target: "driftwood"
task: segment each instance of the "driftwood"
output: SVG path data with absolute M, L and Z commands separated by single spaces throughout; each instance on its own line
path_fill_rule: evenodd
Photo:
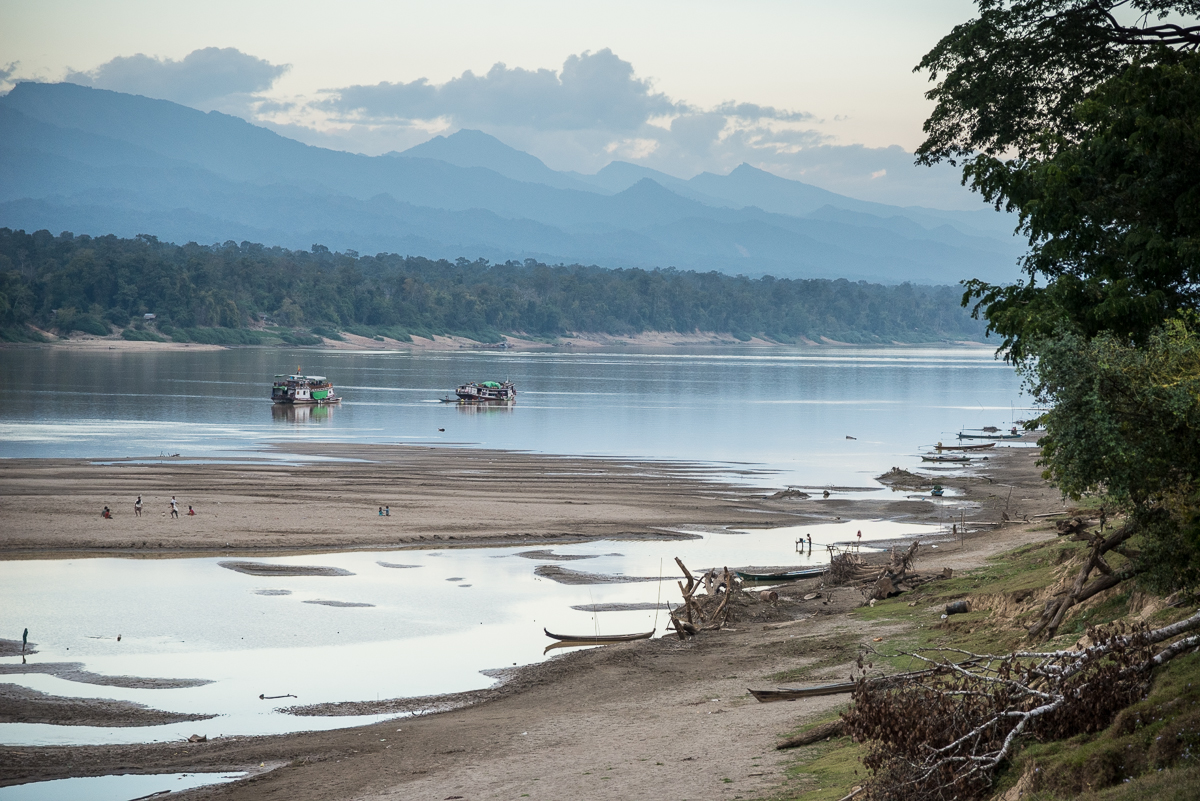
M 867 791 L 899 801 L 944 801 L 977 798 L 989 793 L 995 770 L 1009 760 L 1019 742 L 1028 737 L 1059 740 L 1104 729 L 1129 704 L 1143 697 L 1153 669 L 1200 646 L 1200 612 L 1178 622 L 1153 630 L 1144 624 L 1089 629 L 1092 646 L 1044 652 L 1017 652 L 1004 655 L 978 654 L 958 649 L 932 648 L 894 654 L 916 660 L 921 670 L 877 678 L 859 678 L 851 710 L 844 716 L 847 734 L 869 744 L 864 763 L 872 772 Z
M 1054 637 L 1068 610 L 1072 607 L 1134 575 L 1136 571 L 1132 564 L 1119 571 L 1113 571 L 1104 558 L 1104 554 L 1119 547 L 1135 533 L 1135 527 L 1128 524 L 1106 537 L 1081 531 L 1078 535 L 1091 542 L 1092 547 L 1070 590 L 1048 600 L 1040 619 L 1028 629 L 1030 636 L 1037 637 L 1043 635 L 1048 639 Z M 1099 570 L 1102 575 L 1089 582 L 1093 570 Z
M 1084 533 L 1092 521 L 1076 516 L 1056 523 L 1056 531 L 1059 536 L 1074 535 Z
M 845 732 L 845 725 L 843 720 L 839 720 L 821 724 L 808 731 L 785 740 L 776 746 L 777 751 L 811 744 L 830 737 L 842 736 Z
M 733 608 L 728 603 L 735 590 L 734 575 L 726 566 L 719 575 L 715 569 L 710 570 L 698 581 L 677 556 L 675 560 L 686 579 L 686 584 L 682 581 L 677 582 L 683 597 L 683 604 L 670 612 L 676 632 L 681 639 L 688 635 L 694 635 L 702 631 L 718 630 L 733 620 Z M 702 588 L 706 591 L 702 596 L 697 592 Z M 680 618 L 681 611 L 685 619 Z
M 836 554 L 831 560 L 830 575 L 832 583 L 839 584 L 851 583 L 871 585 L 864 593 L 869 600 L 881 600 L 904 591 L 910 587 L 901 584 L 907 579 L 913 578 L 916 574 L 910 574 L 919 546 L 915 540 L 906 551 L 892 550 L 891 563 L 884 567 L 867 565 L 859 555 L 851 553 Z

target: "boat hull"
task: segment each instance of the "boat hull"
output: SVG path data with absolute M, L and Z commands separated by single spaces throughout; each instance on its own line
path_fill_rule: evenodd
M 552 633 L 544 628 L 544 634 L 553 639 L 575 643 L 588 643 L 599 644 L 623 642 L 648 639 L 654 635 L 655 629 L 648 632 L 624 635 L 564 635 Z
M 810 578 L 816 578 L 821 576 L 826 572 L 824 568 L 811 570 L 793 571 L 771 574 L 763 574 L 737 571 L 736 575 L 744 581 L 780 583 Z
M 514 400 L 516 396 L 515 386 L 509 381 L 499 385 L 495 382 L 486 382 L 482 384 L 476 383 L 470 383 L 459 386 L 454 392 L 460 400 L 470 402 L 505 402 Z

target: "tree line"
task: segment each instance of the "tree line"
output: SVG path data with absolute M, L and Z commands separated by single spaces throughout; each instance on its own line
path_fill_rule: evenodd
M 165 337 L 232 344 L 260 342 L 263 327 L 293 343 L 317 342 L 307 332 L 336 337 L 339 331 L 407 339 L 412 336 L 459 335 L 486 342 L 512 332 L 545 339 L 575 332 L 626 335 L 649 331 L 674 332 L 711 331 L 731 334 L 744 341 L 755 335 L 784 343 L 825 338 L 852 343 L 982 340 L 984 327 L 960 308 L 954 288 L 903 284 L 892 286 L 844 280 L 755 278 L 669 269 L 611 269 L 579 265 L 549 265 L 530 259 L 499 264 L 461 258 L 454 262 L 393 254 L 334 253 L 319 244 L 304 252 L 246 242 L 210 246 L 161 242 L 151 235 L 127 238 L 0 230 L 0 335 L 9 340 L 31 337 L 30 325 L 68 335 L 73 331 L 103 335 L 120 328 L 128 338 Z M 156 315 L 152 325 L 142 322 L 145 314 Z

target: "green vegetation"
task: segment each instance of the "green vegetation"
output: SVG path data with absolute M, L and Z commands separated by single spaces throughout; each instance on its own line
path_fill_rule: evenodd
M 1194 586 L 1200 579 L 1200 397 L 1200 127 L 1200 4 L 1192 0 L 978 0 L 979 17 L 956 27 L 919 64 L 937 84 L 927 95 L 938 104 L 925 126 L 928 137 L 917 153 L 921 162 L 962 161 L 964 180 L 995 205 L 1017 212 L 1031 248 L 1023 264 L 1027 279 L 1006 287 L 968 280 L 964 300 L 1002 339 L 1006 354 L 1023 372 L 1036 403 L 1050 410 L 1043 416 L 1046 475 L 1070 497 L 1099 496 L 1107 512 L 1126 514 L 1124 537 L 1141 533 L 1144 547 L 1120 578 L 1137 575 L 1142 585 L 1161 592 Z
M 992 794 L 1008 789 L 1023 779 L 1027 798 L 1056 801 L 1082 797 L 1100 799 L 1191 798 L 1200 783 L 1200 768 L 1191 765 L 1200 755 L 1200 653 L 1177 658 L 1156 671 L 1146 696 L 1119 712 L 1109 727 L 1061 740 L 1028 739 L 998 775 Z M 1025 546 L 990 558 L 987 566 L 853 611 L 852 616 L 893 632 L 874 647 L 881 653 L 864 657 L 870 671 L 901 672 L 920 667 L 899 652 L 925 648 L 958 648 L 977 653 L 1001 654 L 1027 646 L 1025 625 L 1038 608 L 1043 593 L 1064 575 L 1072 576 L 1087 553 L 1087 544 L 1056 539 Z M 861 763 L 868 746 L 842 737 L 790 752 L 794 756 L 781 797 L 800 799 L 840 798 L 870 775 Z M 1038 649 L 1071 648 L 1088 627 L 1130 619 L 1132 594 L 1117 588 L 1077 609 L 1056 638 Z M 968 597 L 986 608 L 940 620 L 946 603 Z M 1149 618 L 1156 626 L 1185 617 L 1185 610 L 1169 607 Z M 786 734 L 798 733 L 834 717 L 826 716 Z M 797 654 L 804 652 L 804 640 L 796 640 Z M 802 667 L 794 674 L 802 679 L 807 671 Z M 822 651 L 833 643 L 817 642 Z
M 500 342 L 504 332 L 551 338 L 575 331 L 625 335 L 648 331 L 724 331 L 745 342 L 753 335 L 788 343 L 825 338 L 856 343 L 981 340 L 983 327 L 958 306 L 956 292 L 949 287 L 887 286 L 842 280 L 782 280 L 663 270 L 613 270 L 581 266 L 549 266 L 532 260 L 493 265 L 483 260 L 450 262 L 387 254 L 332 253 L 320 245 L 307 252 L 228 242 L 221 246 L 171 245 L 145 235 L 130 239 L 0 230 L 0 331 L 26 331 L 25 324 L 102 335 L 154 313 L 156 331 L 178 341 L 218 344 L 260 344 L 270 336 L 296 345 L 319 341 L 299 328 L 332 338 L 343 331 L 379 339 L 454 334 L 485 342 Z

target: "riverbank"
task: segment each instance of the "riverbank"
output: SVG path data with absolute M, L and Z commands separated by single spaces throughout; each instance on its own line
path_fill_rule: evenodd
M 759 337 L 738 338 L 727 332 L 705 331 L 678 332 L 646 331 L 623 335 L 588 332 L 570 332 L 554 338 L 532 338 L 516 334 L 502 335 L 500 342 L 484 343 L 461 336 L 448 335 L 412 336 L 407 340 L 398 340 L 386 336 L 368 337 L 339 331 L 338 340 L 322 336 L 320 345 L 302 346 L 317 349 L 349 351 L 441 351 L 509 349 L 516 350 L 593 350 L 607 348 L 664 348 L 698 346 L 777 348 L 830 348 L 855 347 L 851 344 L 821 336 L 820 341 L 800 337 L 792 344 Z M 103 337 L 75 332 L 69 337 L 59 337 L 47 330 L 34 329 L 44 342 L 0 342 L 0 348 L 61 348 L 86 351 L 103 350 L 128 351 L 218 350 L 228 346 L 148 340 L 126 340 L 118 333 Z M 912 347 L 951 345 L 965 347 L 994 348 L 992 344 L 970 340 L 906 343 L 897 340 L 875 345 Z M 266 347 L 294 348 L 298 346 L 280 342 Z M 304 336 L 318 336 L 305 331 Z
M 988 526 L 1062 508 L 1056 494 L 1044 492 L 1033 450 L 997 447 L 976 476 L 957 471 L 897 483 L 888 498 L 863 498 L 863 491 L 813 488 L 782 498 L 768 472 L 745 468 L 741 477 L 761 486 L 719 480 L 730 471 L 704 465 L 663 461 L 626 461 L 414 445 L 289 443 L 287 453 L 320 461 L 238 460 L 177 462 L 168 457 L 124 460 L 0 459 L 0 509 L 9 531 L 0 543 L 0 558 L 49 558 L 85 555 L 134 556 L 301 553 L 317 551 L 575 542 L 588 539 L 679 538 L 681 529 L 711 527 L 756 528 L 876 518 L 941 523 L 947 513 L 927 496 L 934 480 L 949 488 L 957 500 L 971 503 L 976 525 Z M 180 517 L 170 516 L 170 498 L 178 500 Z M 142 515 L 135 515 L 134 500 L 143 497 Z M 101 519 L 102 508 L 110 507 L 114 519 Z
M 425 701 L 420 707 L 447 711 L 352 729 L 284 736 L 223 738 L 200 743 L 112 746 L 0 748 L 0 784 L 127 771 L 156 772 L 222 770 L 265 763 L 282 767 L 245 781 L 191 792 L 191 798 L 405 799 L 606 797 L 660 798 L 695 792 L 721 798 L 788 795 L 790 758 L 773 751 L 777 738 L 845 703 L 838 697 L 759 706 L 745 692 L 747 686 L 771 686 L 802 667 L 813 680 L 844 676 L 858 644 L 888 633 L 846 615 L 862 599 L 849 588 L 803 602 L 814 581 L 788 587 L 779 608 L 755 610 L 729 629 L 683 642 L 673 637 L 571 653 L 510 672 L 497 688 Z M 688 525 L 775 525 L 857 518 L 935 516 L 915 499 L 855 499 L 851 492 L 772 499 L 772 490 L 716 483 L 703 466 L 578 459 L 464 450 L 321 445 L 313 453 L 374 460 L 360 463 L 139 465 L 33 460 L 5 465 L 0 484 L 5 518 L 18 514 L 20 544 L 4 543 L 3 558 L 79 555 L 177 555 L 387 547 L 571 541 L 595 537 L 669 537 Z M 1054 536 L 1048 524 L 989 526 L 1006 513 L 1012 520 L 1062 508 L 1057 496 L 1041 482 L 1033 449 L 1003 449 L 974 474 L 936 479 L 963 497 L 974 534 L 923 550 L 917 567 L 923 574 L 978 566 L 996 552 Z M 164 489 L 188 479 L 210 494 L 200 509 L 220 506 L 212 528 L 170 528 L 203 521 L 121 510 L 114 522 L 73 510 L 131 490 L 133 482 Z M 272 515 L 309 516 L 327 505 L 341 510 L 343 528 L 299 541 L 279 530 Z M 489 539 L 465 535 L 461 524 L 486 512 L 516 522 Z M 382 531 L 372 493 L 386 486 L 401 495 Z M 343 712 L 399 711 L 402 701 L 383 701 L 375 709 L 356 705 Z M 161 539 L 134 540 L 137 525 Z

